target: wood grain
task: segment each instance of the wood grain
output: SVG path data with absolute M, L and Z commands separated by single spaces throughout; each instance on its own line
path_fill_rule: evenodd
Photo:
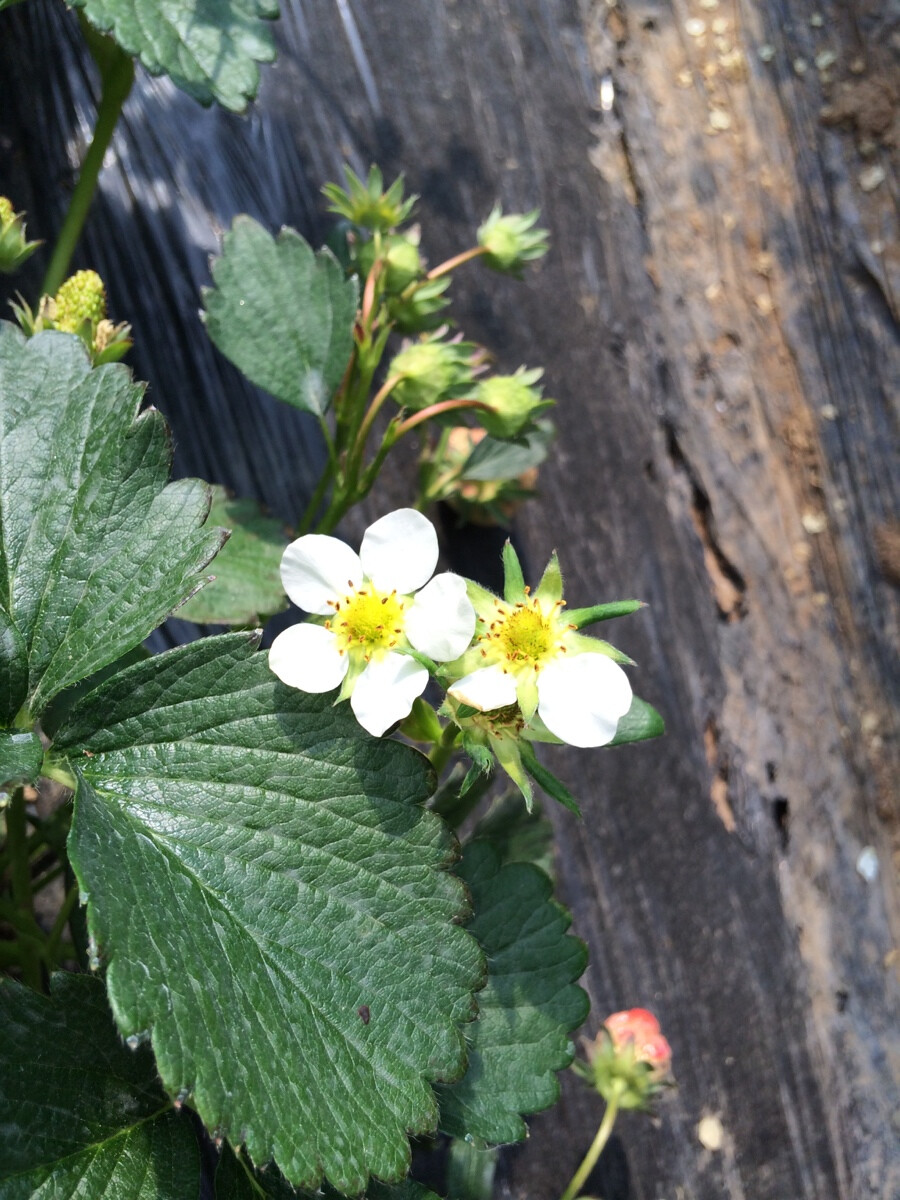
M 317 445 L 301 419 L 247 389 L 206 343 L 193 315 L 217 233 L 237 210 L 323 235 L 318 189 L 345 157 L 359 170 L 376 160 L 419 192 L 427 253 L 434 262 L 464 247 L 494 201 L 513 209 L 540 205 L 554 251 L 521 285 L 469 268 L 455 286 L 460 324 L 494 350 L 503 368 L 543 364 L 560 431 L 540 503 L 524 508 L 516 529 L 534 574 L 558 545 L 572 605 L 638 594 L 651 606 L 610 633 L 637 661 L 635 687 L 665 713 L 669 736 L 660 743 L 608 752 L 558 751 L 553 763 L 584 804 L 584 823 L 556 811 L 561 892 L 590 948 L 591 1034 L 607 1011 L 638 1004 L 655 1009 L 674 1048 L 678 1085 L 655 1122 L 625 1117 L 592 1185 L 604 1199 L 827 1200 L 899 1195 L 896 898 L 897 394 L 896 86 L 896 31 L 883 5 L 734 0 L 613 5 L 565 0 L 292 1 L 280 22 L 280 55 L 249 118 L 201 112 L 161 81 L 139 80 L 82 252 L 109 280 L 116 314 L 135 321 L 135 366 L 176 428 L 179 466 L 257 496 L 290 521 L 310 489 Z M 65 183 L 64 134 L 77 138 L 90 106 L 81 59 L 61 12 L 32 2 L 3 16 L 13 33 L 0 41 L 0 120 L 9 176 L 25 187 L 37 234 L 57 220 L 65 190 L 40 191 L 43 174 Z M 531 1141 L 504 1156 L 500 1194 L 520 1200 L 558 1197 L 600 1116 L 593 1098 L 566 1079 L 560 1107 L 533 1120 Z M 348 529 L 408 495 L 408 476 L 396 473 Z M 24 64 L 40 62 L 52 77 L 30 108 L 22 96 Z M 704 1149 L 696 1127 L 705 1114 L 721 1120 L 722 1149 Z M 864 846 L 877 850 L 880 876 L 867 884 L 855 867 Z

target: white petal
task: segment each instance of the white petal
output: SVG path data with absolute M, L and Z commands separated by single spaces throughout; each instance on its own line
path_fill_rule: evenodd
M 310 534 L 301 537 L 288 545 L 281 559 L 281 579 L 286 592 L 292 601 L 307 612 L 323 615 L 334 611 L 328 600 L 335 601 L 346 595 L 349 589 L 359 585 L 363 578 L 363 569 L 358 555 L 339 539 L 324 535 Z
M 597 653 L 584 653 L 566 658 L 559 657 L 542 670 L 538 677 L 539 715 L 549 730 L 566 743 L 579 747 L 593 747 L 605 745 L 614 738 L 619 719 L 629 710 L 632 700 L 632 689 L 627 676 L 620 666 L 607 656 Z
M 269 667 L 287 685 L 311 693 L 327 692 L 340 685 L 348 669 L 348 657 L 340 655 L 334 634 L 320 626 L 300 622 L 276 636 L 269 651 Z
M 514 679 L 498 665 L 492 665 L 475 671 L 461 678 L 448 689 L 450 695 L 462 703 L 486 712 L 516 704 L 516 689 Z
M 408 594 L 423 586 L 432 577 L 438 558 L 438 542 L 434 526 L 425 516 L 415 510 L 407 508 L 397 510 L 381 518 L 365 531 L 360 550 L 360 558 L 366 574 L 380 591 L 396 590 L 401 594 Z
M 448 572 L 437 575 L 416 594 L 412 604 L 405 613 L 404 631 L 413 647 L 436 661 L 447 662 L 457 658 L 468 648 L 475 630 L 475 611 L 468 598 L 465 580 L 457 575 Z
M 358 722 L 371 734 L 379 737 L 392 725 L 409 714 L 414 701 L 425 689 L 429 676 L 428 671 L 413 659 L 405 655 L 389 652 L 383 658 L 371 661 L 355 684 L 350 703 Z

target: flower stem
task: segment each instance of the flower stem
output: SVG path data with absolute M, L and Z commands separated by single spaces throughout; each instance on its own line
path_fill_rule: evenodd
M 440 739 L 434 743 L 433 747 L 428 757 L 439 777 L 452 755 L 461 731 L 458 726 L 451 722 L 445 727 Z
M 405 420 L 397 428 L 397 434 L 398 438 L 429 419 L 446 412 L 464 409 L 476 408 L 490 411 L 490 405 L 478 400 L 461 398 L 442 401 L 429 406 L 421 410 Z
M 73 253 L 83 228 L 96 188 L 101 168 L 115 128 L 134 79 L 134 66 L 132 58 L 108 38 L 104 38 L 102 51 L 98 51 L 96 31 L 91 31 L 93 36 L 86 34 L 89 46 L 101 70 L 101 95 L 93 137 L 83 162 L 62 228 L 58 236 L 42 286 L 42 294 L 54 295 L 65 279 Z
M 560 1200 L 575 1200 L 580 1194 L 581 1190 L 597 1161 L 611 1134 L 618 1113 L 619 1095 L 613 1094 L 610 1099 L 596 1135 L 588 1151 L 563 1194 Z
M 440 264 L 427 273 L 426 279 L 431 280 L 439 278 L 449 273 L 457 267 L 486 253 L 486 249 L 480 245 L 472 248 L 453 257 Z

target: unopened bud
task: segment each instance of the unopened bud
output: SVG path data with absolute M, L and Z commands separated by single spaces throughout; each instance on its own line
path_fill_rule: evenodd
M 470 343 L 441 341 L 439 337 L 410 343 L 403 348 L 389 366 L 389 376 L 400 376 L 400 381 L 392 394 L 396 402 L 406 408 L 418 410 L 443 400 L 461 397 L 471 389 L 473 381 L 472 355 L 474 348 Z
M 553 401 L 543 399 L 539 388 L 533 386 L 542 375 L 541 369 L 529 370 L 521 368 L 513 375 L 489 377 L 478 384 L 477 398 L 488 406 L 489 410 L 479 413 L 479 420 L 490 435 L 503 438 L 514 437 L 538 415 L 554 405 Z
M 609 1102 L 614 1099 L 620 1108 L 648 1110 L 658 1092 L 670 1082 L 671 1048 L 661 1032 L 658 1020 L 647 1010 L 639 1008 L 612 1014 L 606 1021 L 594 1040 L 587 1044 L 587 1063 L 580 1066 L 579 1073 Z
M 542 257 L 548 250 L 548 232 L 542 228 L 534 228 L 539 215 L 538 209 L 526 214 L 509 214 L 504 216 L 498 205 L 479 229 L 477 235 L 478 242 L 485 250 L 484 260 L 489 267 L 501 272 L 520 275 L 525 263 Z
M 27 240 L 24 219 L 24 214 L 16 213 L 11 202 L 4 196 L 0 196 L 0 272 L 9 274 L 15 271 L 31 256 L 41 243 Z
M 106 316 L 106 297 L 104 285 L 99 275 L 94 270 L 81 270 L 65 281 L 55 296 L 55 311 L 53 319 L 56 328 L 62 332 L 79 333 L 86 324 L 92 332 Z

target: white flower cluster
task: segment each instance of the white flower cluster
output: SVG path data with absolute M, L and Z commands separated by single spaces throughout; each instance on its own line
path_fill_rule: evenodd
M 358 555 L 339 539 L 312 533 L 289 544 L 280 566 L 285 591 L 313 620 L 290 627 L 276 638 L 268 655 L 271 668 L 286 685 L 319 694 L 340 687 L 339 699 L 349 699 L 358 723 L 378 737 L 407 715 L 430 679 L 423 658 L 440 665 L 456 710 L 499 714 L 507 725 L 511 709 L 521 729 L 544 732 L 578 747 L 601 746 L 611 741 L 633 698 L 628 678 L 603 643 L 582 635 L 563 618 L 560 574 L 550 570 L 532 597 L 525 588 L 520 598 L 505 602 L 452 573 L 433 574 L 438 558 L 438 538 L 430 521 L 414 509 L 400 509 L 382 518 L 366 530 Z

